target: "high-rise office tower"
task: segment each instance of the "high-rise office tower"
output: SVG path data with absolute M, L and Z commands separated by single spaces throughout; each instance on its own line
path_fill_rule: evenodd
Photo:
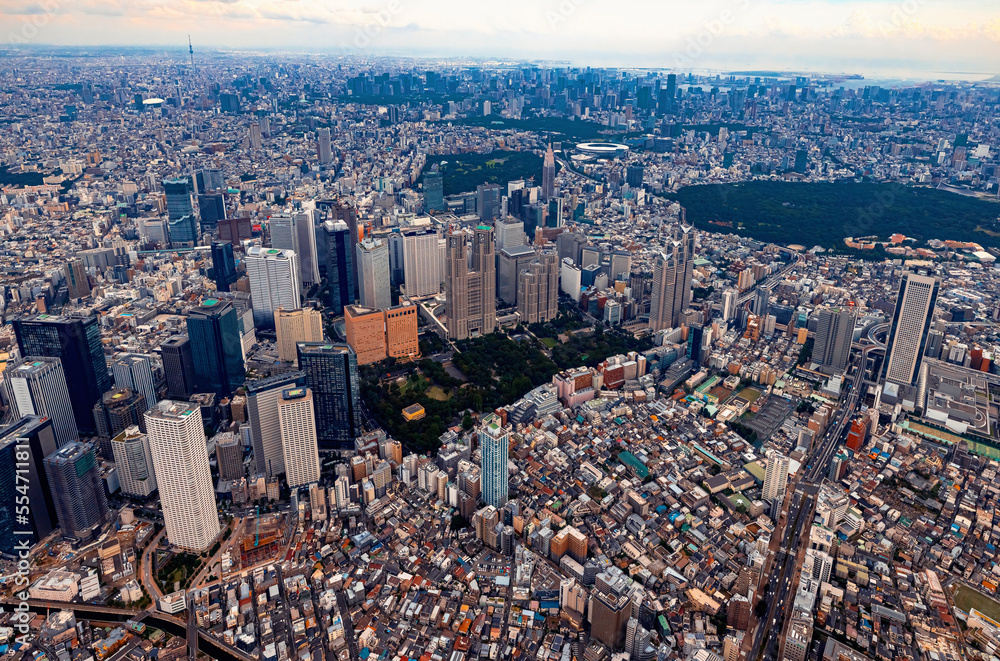
M 366 365 L 384 360 L 387 356 L 385 321 L 385 311 L 351 305 L 344 308 L 344 317 L 346 337 L 348 343 L 354 351 L 359 365 Z
M 650 632 L 643 627 L 637 618 L 633 617 L 628 620 L 626 625 L 625 648 L 625 652 L 629 654 L 629 659 L 638 661 L 646 651 L 650 644 Z M 655 653 L 651 656 L 655 659 Z
M 290 488 L 318 482 L 320 475 L 320 466 L 312 392 L 307 388 L 290 388 L 282 391 L 278 404 L 279 422 L 286 480 Z
M 386 240 L 388 244 L 390 268 L 390 284 L 397 286 L 404 284 L 404 242 L 403 235 L 398 231 L 391 231 Z
M 328 304 L 333 315 L 339 315 L 343 313 L 344 306 L 352 304 L 354 300 L 354 251 L 348 226 L 342 221 L 328 221 L 323 222 L 323 230 L 326 241 L 326 273 L 329 297 Z
M 483 419 L 479 431 L 479 448 L 481 455 L 482 494 L 484 502 L 488 505 L 499 508 L 503 507 L 508 500 L 509 480 L 508 464 L 509 444 L 509 429 L 502 424 L 500 418 L 494 414 L 490 414 Z
M 201 392 L 215 392 L 221 396 L 230 396 L 243 382 L 246 373 L 242 350 L 237 311 L 230 303 L 210 298 L 203 301 L 200 306 L 189 311 L 187 319 L 187 329 L 194 372 L 195 390 Z
M 693 323 L 689 327 L 688 332 L 687 355 L 696 365 L 700 366 L 702 358 L 703 348 L 705 342 L 706 330 L 702 324 Z
M 738 290 L 731 288 L 723 292 L 722 301 L 722 318 L 725 323 L 735 318 L 737 310 L 739 295 Z
M 167 387 L 167 397 L 171 399 L 184 400 L 188 399 L 195 390 L 195 374 L 192 356 L 191 344 L 187 335 L 176 335 L 167 339 L 160 344 L 161 355 Z
M 150 407 L 146 405 L 144 397 L 141 393 L 128 389 L 122 389 L 114 388 L 103 395 L 101 400 L 94 408 L 93 414 L 97 428 L 98 442 L 101 453 L 107 459 L 113 459 L 113 450 L 110 440 L 129 427 L 135 425 L 144 431 L 144 414 Z
M 250 148 L 256 150 L 262 149 L 262 130 L 259 122 L 251 122 L 249 129 L 249 134 L 248 139 Z
M 887 382 L 909 385 L 914 383 L 919 374 L 920 367 L 925 350 L 940 285 L 939 278 L 913 273 L 907 273 L 902 278 L 891 323 L 888 341 L 889 353 L 882 371 L 882 376 Z
M 7 367 L 4 373 L 4 380 L 7 393 L 7 400 L 14 409 L 16 420 L 28 416 L 48 417 L 52 419 L 57 442 L 60 447 L 79 438 L 71 401 L 61 361 L 57 358 L 26 357 Z
M 496 267 L 492 227 L 481 225 L 474 229 L 470 260 L 466 232 L 453 232 L 448 234 L 446 254 L 446 314 L 450 339 L 464 339 L 493 332 L 496 327 Z
M 600 589 L 595 589 L 591 595 L 588 608 L 591 625 L 591 636 L 606 645 L 612 650 L 617 650 L 623 647 L 625 639 L 627 621 L 630 617 L 632 604 L 629 594 Z
M 355 247 L 360 239 L 361 229 L 358 224 L 358 216 L 357 209 L 343 202 L 326 205 L 330 220 L 334 222 L 341 221 L 345 223 L 349 229 L 348 237 L 351 259 L 350 263 L 352 275 L 350 281 L 354 289 L 352 290 L 349 303 L 354 301 L 357 295 L 358 265 L 355 256 Z
M 164 179 L 162 183 L 165 192 L 168 217 L 168 228 L 171 245 L 177 247 L 189 247 L 194 246 L 198 239 L 198 228 L 191 200 L 192 184 L 189 176 L 171 179 Z
M 68 294 L 71 299 L 90 297 L 91 289 L 83 260 L 79 259 L 72 259 L 64 266 L 63 270 L 67 285 L 68 290 Z
M 762 496 L 764 500 L 772 503 L 777 502 L 779 506 L 781 501 L 784 497 L 788 479 L 790 462 L 789 458 L 777 452 L 772 452 L 768 460 L 763 487 Z
M 358 277 L 359 303 L 364 307 L 376 309 L 384 309 L 391 306 L 391 292 L 389 282 L 389 262 L 388 243 L 379 239 L 367 238 L 356 245 L 356 256 L 358 267 Z
M 818 311 L 818 322 L 812 358 L 814 362 L 818 363 L 822 372 L 832 374 L 841 373 L 846 369 L 849 362 L 856 317 L 854 312 L 851 308 L 841 309 L 824 308 Z
M 120 355 L 113 360 L 111 365 L 116 387 L 120 389 L 129 389 L 142 394 L 147 407 L 152 407 L 157 401 L 156 381 L 151 356 L 140 354 L 130 353 Z
M 225 195 L 221 192 L 216 192 L 212 193 L 202 193 L 197 196 L 200 219 L 200 228 L 202 233 L 207 233 L 214 234 L 220 221 L 226 220 L 227 216 L 225 201 Z
M 243 460 L 243 441 L 238 433 L 230 432 L 222 432 L 214 436 L 216 457 L 220 480 L 238 480 L 245 477 L 245 470 Z
M 297 255 L 291 250 L 270 249 L 258 247 L 252 247 L 247 250 L 245 261 L 250 284 L 255 327 L 269 329 L 274 328 L 274 311 L 280 307 L 290 310 L 300 308 L 301 282 Z
M 307 284 L 319 283 L 319 269 L 315 219 L 320 215 L 317 211 L 310 209 L 271 217 L 268 221 L 271 248 L 282 250 L 289 250 L 295 253 L 298 261 L 301 282 Z
M 305 371 L 305 384 L 312 391 L 320 449 L 335 449 L 346 446 L 352 446 L 355 438 L 361 434 L 360 385 L 356 354 L 347 344 L 299 343 L 297 347 L 300 370 Z
M 555 158 L 551 143 L 550 143 L 547 148 L 543 161 L 542 182 L 542 197 L 546 200 L 552 199 L 555 195 L 555 185 L 556 165 Z
M 582 250 L 587 244 L 587 237 L 577 232 L 564 231 L 556 237 L 556 242 L 558 254 L 560 262 L 567 258 L 571 260 L 573 264 L 577 266 L 581 265 L 581 257 Z
M 329 127 L 322 127 L 317 130 L 317 152 L 319 163 L 323 165 L 331 163 L 333 159 L 333 154 L 331 140 L 331 132 Z
M 387 356 L 395 358 L 411 358 L 419 356 L 418 326 L 419 314 L 416 305 L 405 302 L 401 305 L 385 310 L 386 346 Z
M 560 267 L 557 255 L 553 252 L 539 254 L 519 275 L 517 304 L 521 322 L 529 324 L 551 321 L 558 316 L 559 277 Z
M 515 306 L 518 302 L 519 286 L 519 275 L 537 258 L 533 246 L 522 245 L 516 247 L 500 249 L 497 255 L 497 263 L 496 276 L 498 297 L 505 303 Z
M 524 222 L 511 217 L 508 217 L 495 223 L 496 245 L 496 249 L 499 253 L 500 250 L 518 247 L 525 245 L 526 237 L 524 230 Z
M 168 542 L 181 548 L 196 552 L 204 551 L 211 545 L 220 532 L 218 513 L 212 481 L 200 408 L 197 403 L 163 400 L 145 414 L 148 439 L 153 459 L 154 473 L 158 486 Z
M 301 308 L 294 310 L 286 310 L 280 307 L 275 313 L 276 340 L 279 360 L 287 362 L 295 362 L 297 359 L 296 344 L 303 341 L 310 342 L 321 342 L 323 338 L 322 314 L 318 310 L 311 308 Z
M 213 270 L 213 278 L 215 282 L 217 290 L 221 292 L 229 292 L 232 286 L 240 277 L 236 267 L 232 244 L 228 242 L 213 242 L 211 249 L 211 255 Z
M 426 229 L 412 231 L 403 231 L 402 236 L 404 254 L 403 263 L 405 289 L 408 297 L 413 298 L 438 295 L 441 289 L 441 280 L 442 266 L 439 245 L 440 237 L 437 231 Z
M 445 211 L 445 207 L 443 195 L 443 178 L 441 173 L 437 171 L 426 172 L 423 179 L 424 195 L 424 207 L 427 213 L 441 212 Z
M 619 281 L 628 281 L 631 274 L 631 253 L 623 250 L 616 250 L 611 254 L 609 278 L 612 282 Z
M 481 222 L 486 223 L 492 222 L 500 217 L 501 213 L 501 207 L 502 189 L 497 184 L 482 184 L 477 187 L 477 210 Z
M 64 535 L 87 541 L 93 539 L 95 529 L 107 523 L 111 519 L 105 495 L 104 486 L 93 445 L 75 441 L 64 446 L 44 459 L 45 470 L 60 527 Z
M 304 384 L 305 374 L 301 371 L 296 371 L 277 374 L 266 378 L 247 382 L 247 411 L 250 424 L 251 436 L 256 471 L 270 477 L 285 473 L 278 407 L 282 392 L 287 389 L 300 387 Z
M 629 165 L 626 170 L 626 182 L 629 187 L 633 189 L 641 188 L 643 183 L 644 173 L 644 167 L 641 165 Z
M 37 416 L 27 416 L 9 425 L 0 428 L 0 553 L 10 556 L 16 555 L 16 546 L 19 540 L 34 542 L 47 536 L 57 526 L 57 515 L 43 460 L 58 449 L 51 419 Z M 18 496 L 25 495 L 25 487 L 31 514 L 27 521 L 17 519 Z M 26 451 L 27 461 L 23 460 Z
M 111 440 L 112 451 L 122 492 L 130 497 L 145 498 L 158 489 L 153 466 L 153 461 L 148 436 L 140 430 L 139 425 L 133 425 L 122 431 Z
M 752 310 L 753 314 L 759 317 L 763 318 L 768 315 L 770 306 L 770 290 L 764 287 L 758 287 L 755 289 Z
M 105 359 L 97 316 L 79 317 L 38 315 L 33 317 L 12 320 L 13 325 L 22 356 L 40 356 L 60 359 L 68 391 L 72 393 L 71 402 L 77 429 L 81 434 L 95 432 L 92 411 L 94 405 L 111 386 L 111 379 Z
M 657 256 L 654 267 L 649 326 L 654 331 L 680 326 L 680 314 L 691 302 L 694 252 L 694 231 L 692 227 L 682 225 L 681 229 L 667 250 Z

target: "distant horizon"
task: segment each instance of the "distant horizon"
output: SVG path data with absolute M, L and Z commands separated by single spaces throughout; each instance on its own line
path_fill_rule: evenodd
M 455 55 L 381 52 L 374 50 L 363 53 L 344 53 L 332 48 L 275 46 L 271 47 L 232 47 L 199 48 L 195 43 L 195 56 L 216 56 L 228 53 L 286 56 L 305 54 L 349 61 L 361 59 L 378 60 L 402 60 L 451 62 L 458 63 L 463 61 L 484 64 L 509 63 L 513 65 L 536 65 L 557 68 L 561 67 L 652 71 L 696 76 L 729 75 L 741 77 L 783 77 L 806 76 L 834 78 L 839 77 L 855 77 L 858 82 L 879 82 L 923 84 L 939 82 L 958 83 L 973 83 L 990 82 L 1000 85 L 1000 69 L 993 71 L 905 69 L 882 70 L 848 69 L 837 70 L 814 67 L 784 68 L 777 66 L 751 68 L 735 64 L 730 67 L 712 67 L 677 69 L 667 66 L 596 63 L 563 58 L 517 57 L 506 55 Z M 189 56 L 188 45 L 166 43 L 154 44 L 71 44 L 49 43 L 8 44 L 0 45 L 0 52 L 23 52 L 53 50 L 137 51 L 177 56 L 178 61 L 186 62 Z

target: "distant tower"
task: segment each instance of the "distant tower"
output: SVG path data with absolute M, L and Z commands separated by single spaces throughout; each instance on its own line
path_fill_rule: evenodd
M 196 72 L 196 69 L 194 61 L 193 52 L 193 46 L 191 40 L 190 35 L 188 35 L 189 39 L 189 50 L 190 58 L 191 62 L 192 72 Z
M 543 198 L 547 200 L 553 198 L 555 193 L 555 176 L 556 172 L 554 152 L 550 143 L 545 154 L 543 163 L 542 184 L 542 192 Z

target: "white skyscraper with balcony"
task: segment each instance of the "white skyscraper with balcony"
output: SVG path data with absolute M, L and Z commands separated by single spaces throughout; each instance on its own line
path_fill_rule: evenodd
M 245 262 L 250 285 L 254 320 L 254 325 L 259 328 L 274 328 L 274 313 L 280 306 L 290 311 L 301 307 L 300 302 L 301 283 L 298 258 L 294 251 L 271 248 L 252 247 L 247 250 Z
M 219 534 L 220 528 L 214 490 L 211 475 L 200 407 L 197 403 L 163 400 L 145 414 L 147 433 L 161 502 L 168 541 L 173 545 L 199 553 L 208 548 Z
M 303 387 L 284 389 L 277 403 L 283 455 L 287 484 L 292 488 L 318 482 L 320 475 L 320 467 L 312 391 Z

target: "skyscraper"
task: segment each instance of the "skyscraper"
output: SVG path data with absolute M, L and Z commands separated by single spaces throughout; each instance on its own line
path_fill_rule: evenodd
M 928 334 L 932 320 L 940 283 L 937 277 L 908 273 L 902 277 L 891 324 L 888 341 L 889 353 L 882 371 L 883 378 L 888 382 L 907 385 L 914 383 L 919 373 L 922 358 L 925 352 Z
M 499 218 L 501 213 L 501 205 L 502 189 L 497 184 L 482 184 L 477 187 L 477 207 L 479 218 L 482 223 L 490 223 Z
M 79 438 L 70 397 L 61 361 L 57 358 L 38 358 L 26 357 L 11 365 L 4 371 L 4 379 L 7 392 L 7 399 L 14 410 L 18 419 L 28 416 L 48 417 L 52 419 L 57 444 L 61 447 Z
M 546 200 L 552 199 L 555 195 L 555 183 L 556 167 L 555 158 L 551 143 L 550 143 L 547 148 L 543 161 L 542 182 L 542 197 Z
M 644 167 L 641 165 L 629 165 L 626 170 L 626 182 L 629 187 L 633 189 L 640 188 L 642 187 L 644 175 Z
M 666 251 L 657 255 L 654 268 L 649 327 L 655 331 L 679 326 L 681 313 L 690 304 L 692 293 L 691 289 L 693 269 L 694 239 L 694 232 L 692 227 L 682 225 L 680 231 Z
M 198 392 L 215 392 L 221 396 L 229 396 L 244 382 L 245 372 L 237 312 L 230 303 L 209 298 L 204 300 L 200 306 L 188 311 L 187 328 L 194 374 L 194 385 Z
M 333 315 L 339 315 L 343 313 L 344 306 L 352 304 L 354 300 L 355 283 L 354 285 L 353 248 L 349 227 L 342 221 L 328 221 L 323 222 L 323 230 L 326 241 L 326 273 L 329 297 L 328 304 Z
M 290 310 L 300 308 L 301 283 L 297 256 L 292 250 L 269 249 L 254 246 L 248 249 L 245 261 L 250 284 L 255 327 L 270 329 L 274 329 L 274 311 L 280 307 Z
M 278 412 L 286 480 L 290 489 L 319 481 L 320 475 L 320 467 L 312 393 L 308 388 L 283 389 L 278 403 Z
M 329 127 L 322 127 L 317 130 L 317 152 L 319 163 L 323 165 L 329 164 L 333 159 L 333 155 L 331 141 L 331 132 Z
M 64 446 L 44 459 L 45 470 L 60 527 L 64 535 L 88 541 L 94 537 L 94 529 L 107 523 L 110 519 L 104 488 L 93 445 L 74 441 Z
M 192 185 L 189 176 L 171 179 L 164 179 L 162 183 L 166 197 L 166 201 L 168 216 L 168 228 L 171 245 L 178 247 L 185 247 L 194 246 L 198 239 L 198 228 L 191 201 Z
M 505 303 L 512 305 L 517 305 L 519 296 L 519 276 L 536 258 L 535 249 L 527 244 L 514 247 L 500 249 L 497 255 L 496 279 L 497 283 L 497 296 Z
M 303 386 L 306 375 L 301 371 L 295 371 L 278 374 L 262 379 L 248 381 L 246 385 L 247 393 L 247 411 L 250 424 L 254 458 L 257 472 L 270 476 L 282 475 L 285 471 L 284 458 L 281 441 L 281 432 L 278 408 L 278 403 L 284 390 Z
M 731 288 L 723 292 L 722 301 L 722 318 L 724 322 L 728 322 L 736 316 L 739 296 L 738 290 Z
M 479 431 L 479 448 L 481 455 L 482 495 L 485 503 L 497 508 L 501 508 L 507 503 L 509 484 L 508 459 L 509 451 L 509 429 L 502 425 L 499 417 L 494 414 L 490 414 L 483 419 Z
M 305 210 L 271 217 L 267 223 L 270 234 L 270 246 L 275 249 L 295 252 L 299 265 L 301 282 L 308 284 L 319 282 L 319 270 L 315 221 L 314 217 L 319 215 L 316 210 Z
M 77 430 L 82 433 L 91 433 L 95 431 L 92 410 L 102 393 L 111 388 L 111 380 L 105 359 L 97 317 L 67 317 L 43 315 L 13 320 L 13 325 L 22 356 L 40 356 L 60 359 L 68 391 L 72 393 L 71 402 Z
M 849 362 L 856 317 L 852 309 L 836 309 L 824 308 L 818 311 L 818 322 L 812 357 L 813 361 L 819 364 L 821 372 L 832 374 L 840 373 L 845 370 Z
M 153 466 L 153 460 L 147 435 L 141 431 L 139 425 L 133 425 L 122 431 L 111 440 L 112 452 L 122 492 L 127 495 L 139 498 L 146 498 L 158 488 Z
M 57 526 L 57 515 L 43 460 L 58 449 L 51 419 L 37 416 L 27 416 L 10 425 L 0 428 L 0 552 L 10 556 L 16 555 L 16 545 L 19 540 L 37 541 L 50 533 Z M 17 521 L 16 514 L 18 503 L 17 497 L 26 493 L 32 514 L 26 523 Z M 27 462 L 17 456 L 27 451 Z M 31 534 L 24 534 L 20 532 L 30 530 Z
M 524 230 L 524 222 L 512 217 L 508 217 L 501 220 L 497 221 L 494 226 L 496 237 L 496 250 L 499 251 L 506 248 L 513 248 L 525 245 L 526 236 Z
M 364 307 L 376 309 L 385 309 L 391 306 L 391 297 L 389 281 L 389 255 L 387 242 L 378 239 L 367 238 L 356 245 L 356 255 L 358 266 L 358 277 L 359 303 Z
M 320 449 L 335 449 L 353 444 L 354 439 L 361 434 L 360 385 L 356 355 L 347 344 L 299 343 L 297 347 L 300 370 L 305 371 L 305 384 L 312 391 Z
M 753 314 L 763 318 L 768 315 L 770 306 L 770 290 L 761 286 L 755 289 L 752 310 Z
M 181 548 L 196 552 L 205 551 L 221 531 L 209 464 L 203 425 L 199 405 L 195 403 L 164 400 L 145 414 L 148 440 L 153 460 L 155 478 L 158 486 L 168 542 Z
M 226 220 L 227 216 L 225 201 L 225 195 L 221 192 L 213 193 L 202 193 L 197 196 L 200 219 L 200 228 L 203 233 L 215 234 L 220 221 Z
M 167 387 L 167 397 L 171 399 L 186 400 L 195 392 L 195 374 L 192 356 L 191 344 L 187 335 L 176 335 L 167 339 L 160 344 L 161 355 Z
M 404 231 L 402 236 L 404 255 L 403 263 L 405 290 L 408 297 L 417 298 L 436 295 L 440 292 L 442 267 L 439 246 L 440 237 L 437 231 L 426 229 L 412 231 Z
M 213 270 L 213 278 L 216 284 L 217 290 L 221 292 L 229 292 L 231 287 L 239 278 L 239 274 L 236 268 L 232 244 L 228 242 L 213 242 L 211 249 L 211 255 Z
M 79 259 L 72 259 L 65 265 L 63 270 L 67 285 L 69 297 L 72 299 L 89 297 L 91 292 L 89 281 L 83 261 Z
M 293 362 L 297 360 L 296 344 L 301 341 L 314 342 L 321 342 L 323 338 L 322 314 L 318 310 L 311 308 L 300 308 L 296 310 L 286 310 L 280 307 L 275 313 L 276 340 L 279 360 L 289 362 Z
M 555 319 L 558 313 L 559 278 L 560 266 L 557 255 L 553 252 L 541 253 L 519 274 L 517 304 L 521 322 L 526 324 L 546 322 Z
M 142 354 L 130 353 L 120 355 L 113 360 L 111 366 L 116 388 L 127 389 L 140 393 L 144 398 L 146 407 L 152 407 L 158 399 L 152 360 L 150 356 Z
M 141 393 L 128 389 L 122 389 L 114 388 L 103 395 L 101 400 L 94 408 L 93 414 L 97 427 L 98 443 L 101 454 L 107 459 L 113 459 L 113 448 L 111 444 L 112 439 L 130 426 L 137 425 L 144 432 L 144 414 L 150 407 L 146 405 L 144 397 Z
M 450 339 L 464 339 L 493 332 L 496 327 L 496 267 L 492 227 L 480 225 L 473 232 L 471 266 L 466 232 L 452 232 L 447 235 L 446 268 L 446 319 Z
M 243 460 L 243 442 L 238 434 L 231 432 L 223 432 L 214 436 L 217 465 L 220 477 L 224 480 L 237 480 L 245 477 L 245 470 Z
M 443 179 L 442 175 L 438 170 L 425 173 L 423 182 L 424 190 L 424 205 L 426 212 L 430 213 L 446 211 L 443 196 Z
M 775 451 L 768 458 L 762 494 L 762 498 L 772 504 L 772 515 L 773 517 L 784 498 L 788 479 L 790 462 L 789 458 Z

